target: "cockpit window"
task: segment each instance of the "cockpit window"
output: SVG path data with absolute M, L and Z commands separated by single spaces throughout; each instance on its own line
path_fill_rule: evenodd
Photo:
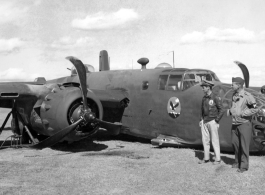
M 220 81 L 218 77 L 217 77 L 215 73 L 211 73 L 211 75 L 215 81 Z
M 176 90 L 180 90 L 181 88 L 182 75 L 177 75 L 171 74 L 173 75 L 161 75 L 159 76 L 158 87 L 159 90 L 171 90 L 175 91 Z
M 159 78 L 158 85 L 158 89 L 161 90 L 165 90 L 166 82 L 167 84 L 168 75 L 160 75 Z
M 161 90 L 174 90 L 172 91 L 179 90 L 186 90 L 195 85 L 199 84 L 202 80 L 215 81 L 220 81 L 216 75 L 215 74 L 215 73 L 208 71 L 204 71 L 193 70 L 189 71 L 183 71 L 182 73 L 170 72 L 167 74 L 161 75 L 159 76 L 158 85 L 158 89 Z M 184 78 L 182 82 L 182 80 L 183 76 Z
M 193 74 L 186 74 L 184 78 L 185 80 L 188 79 L 195 79 L 195 75 Z
M 219 79 L 215 76 L 214 72 L 213 74 L 210 74 L 209 72 L 205 72 L 197 73 L 199 72 L 194 72 L 192 73 L 186 73 L 184 77 L 183 86 L 183 90 L 185 90 L 197 84 L 203 80 L 214 81 L 219 81 Z M 214 75 L 215 77 L 212 76 Z
M 183 90 L 185 90 L 197 84 L 194 80 L 187 80 L 189 81 L 185 80 L 183 82 Z
M 180 90 L 181 86 L 182 75 L 171 75 L 170 74 L 168 83 L 167 88 L 167 90 L 175 90 L 173 91 L 177 90 Z
M 207 73 L 199 73 L 201 74 L 198 73 L 195 75 L 199 76 L 201 80 L 205 80 L 212 81 L 213 80 L 211 75 Z

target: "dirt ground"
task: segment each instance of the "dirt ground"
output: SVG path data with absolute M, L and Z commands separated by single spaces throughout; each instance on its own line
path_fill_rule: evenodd
M 209 163 L 202 165 L 197 164 L 198 160 L 203 158 L 203 154 L 201 150 L 185 148 L 158 148 L 151 145 L 149 140 L 143 140 L 137 139 L 127 136 L 120 136 L 116 137 L 110 136 L 104 131 L 100 131 L 99 134 L 92 139 L 85 139 L 77 143 L 68 144 L 64 143 L 60 143 L 51 148 L 47 148 L 42 150 L 37 150 L 22 148 L 5 148 L 0 150 L 0 194 L 19 194 L 23 195 L 40 194 L 88 194 L 103 195 L 108 194 L 127 195 L 131 195 L 192 194 L 253 194 L 265 194 L 265 159 L 264 155 L 251 155 L 250 160 L 250 170 L 244 173 L 237 173 L 236 169 L 232 169 L 233 158 L 232 154 L 222 154 L 222 164 L 218 165 L 213 165 Z M 10 135 L 12 134 L 10 130 L 5 130 L 0 136 L 0 145 Z

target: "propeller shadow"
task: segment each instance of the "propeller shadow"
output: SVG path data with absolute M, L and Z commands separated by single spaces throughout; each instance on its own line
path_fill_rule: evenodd
M 107 149 L 108 147 L 107 145 L 100 143 L 96 143 L 91 140 L 91 138 L 86 138 L 77 142 L 72 142 L 74 143 L 69 144 L 66 142 L 57 143 L 57 144 L 51 147 L 51 149 L 56 150 L 67 152 L 77 153 L 80 152 L 98 152 Z

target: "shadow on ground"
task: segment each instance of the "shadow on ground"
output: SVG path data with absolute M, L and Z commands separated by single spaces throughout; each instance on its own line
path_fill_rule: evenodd
M 81 152 L 95 151 L 95 152 L 104 150 L 109 147 L 108 146 L 104 144 L 98 143 L 94 143 L 92 140 L 88 139 L 84 139 L 77 142 L 72 142 L 74 143 L 69 144 L 66 142 L 59 143 L 51 147 L 51 149 L 56 150 L 68 152 L 74 152 L 72 153 Z
M 95 143 L 92 141 L 99 141 L 97 142 L 105 141 L 118 140 L 128 142 L 138 142 L 142 144 L 149 144 L 151 147 L 151 141 L 150 139 L 142 138 L 124 134 L 114 135 L 112 135 L 107 131 L 103 129 L 100 129 L 96 134 L 92 136 L 70 144 L 67 142 L 62 142 L 58 143 L 52 147 L 51 148 L 55 150 L 58 150 L 72 152 L 94 151 L 100 151 L 105 149 L 109 147 L 108 146 L 104 144 L 100 143 Z M 182 146 L 178 146 L 174 147 L 177 148 L 181 149 L 182 148 L 191 149 L 195 151 L 195 156 L 200 159 L 203 159 L 203 147 L 201 146 L 190 146 L 186 147 Z M 2 145 L 1 149 L 9 147 L 11 144 L 10 138 L 5 141 L 4 139 L 0 140 L 0 146 Z M 231 164 L 234 160 L 225 156 L 221 156 L 222 160 L 227 164 Z M 265 152 L 261 152 L 253 152 L 249 155 L 254 156 L 264 156 Z M 3 130 L 4 131 L 10 131 L 10 135 L 13 133 L 10 130 L 12 128 L 8 127 Z M 154 148 L 159 149 L 163 148 L 165 147 L 154 146 Z M 230 152 L 230 153 L 227 152 L 223 154 L 228 154 L 232 155 L 234 154 Z
M 74 152 L 94 151 L 100 151 L 105 149 L 109 147 L 108 146 L 104 144 L 100 143 L 95 143 L 92 141 L 99 141 L 97 142 L 106 141 L 117 140 L 129 142 L 139 142 L 143 144 L 150 144 L 150 139 L 145 139 L 123 134 L 117 135 L 116 136 L 112 135 L 106 131 L 100 129 L 96 134 L 92 136 L 70 144 L 66 142 L 58 143 L 52 147 L 51 148 L 55 150 L 59 150 L 63 151 Z
M 234 158 L 229 158 L 231 157 L 223 156 L 221 153 L 221 159 L 225 164 L 232 165 L 234 162 Z M 200 160 L 202 160 L 204 157 L 204 153 L 205 152 L 196 150 L 194 151 L 195 153 L 195 157 L 196 157 Z M 213 160 L 214 154 L 213 156 L 210 152 L 210 158 L 213 162 L 212 158 Z

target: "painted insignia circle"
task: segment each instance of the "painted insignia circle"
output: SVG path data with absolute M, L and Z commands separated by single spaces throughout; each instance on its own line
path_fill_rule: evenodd
M 180 115 L 181 107 L 179 99 L 176 97 L 171 97 L 168 102 L 167 106 L 167 110 L 170 117 L 175 119 Z
M 213 100 L 210 100 L 209 103 L 209 105 L 213 105 Z

